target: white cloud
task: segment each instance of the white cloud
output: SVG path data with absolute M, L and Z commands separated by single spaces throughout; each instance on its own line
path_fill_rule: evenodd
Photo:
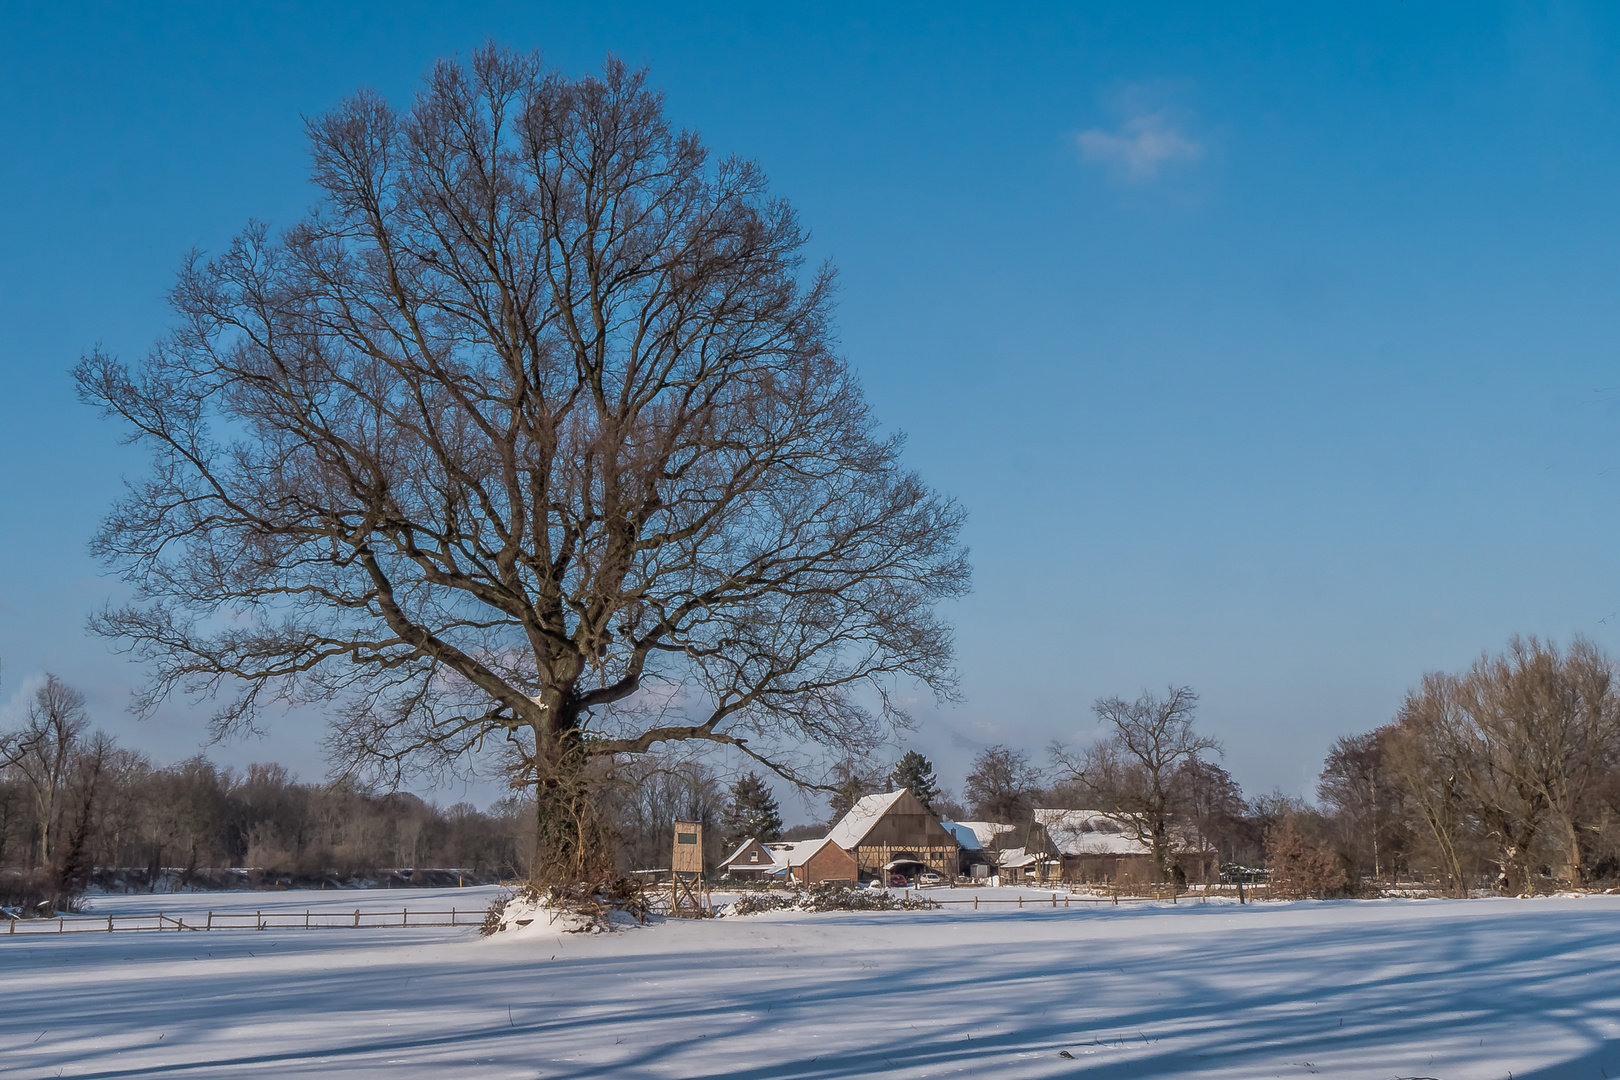
M 31 673 L 16 684 L 8 699 L 0 701 L 0 731 L 20 727 L 26 719 L 29 706 L 38 690 L 45 684 L 46 678 L 43 673 Z
M 1075 138 L 1085 160 L 1100 163 L 1108 167 L 1117 180 L 1130 184 L 1142 184 L 1155 180 L 1164 166 L 1199 160 L 1204 155 L 1205 147 L 1178 128 L 1173 122 L 1167 110 L 1139 112 L 1126 118 L 1116 133 L 1095 128 L 1080 132 Z

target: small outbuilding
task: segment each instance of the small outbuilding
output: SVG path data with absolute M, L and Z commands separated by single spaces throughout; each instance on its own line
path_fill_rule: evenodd
M 788 877 L 806 885 L 822 883 L 855 883 L 858 879 L 858 868 L 855 858 L 828 838 L 776 843 L 769 845 L 780 864 L 785 867 Z
M 770 876 L 780 870 L 773 855 L 759 840 L 750 838 L 719 864 L 718 868 L 721 873 L 744 878 L 762 878 Z
M 998 853 L 1016 830 L 1012 825 L 988 822 L 957 822 L 946 820 L 941 822 L 942 826 L 954 835 L 961 847 L 959 874 L 968 877 L 987 877 L 996 871 Z
M 721 872 L 744 878 L 771 878 L 803 884 L 838 883 L 855 883 L 859 877 L 854 857 L 826 838 L 813 840 L 762 843 L 756 839 L 746 841 L 720 864 Z

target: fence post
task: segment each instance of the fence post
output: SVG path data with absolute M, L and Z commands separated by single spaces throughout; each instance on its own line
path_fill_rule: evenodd
M 451 913 L 452 917 L 451 926 L 453 927 L 457 925 L 456 918 L 456 909 L 454 906 Z
M 212 925 L 212 911 L 207 912 L 207 921 L 206 928 L 211 931 Z
M 357 908 L 354 913 L 354 927 L 358 928 L 360 924 L 360 912 Z
M 408 909 L 402 909 L 402 927 L 407 925 L 408 919 Z
M 113 932 L 113 918 L 110 914 L 108 917 L 108 933 Z
M 256 911 L 255 915 L 256 927 L 257 930 L 261 930 L 266 929 L 262 920 L 262 912 Z
M 163 925 L 164 917 L 163 913 L 160 912 L 158 915 L 157 927 L 158 931 L 161 931 Z
M 59 915 L 59 933 L 64 932 L 65 928 L 65 919 Z
M 1052 907 L 1056 909 L 1057 903 L 1057 896 L 1055 892 L 1052 895 Z
M 1021 894 L 1017 899 L 1017 903 L 1020 910 L 1023 906 L 1023 898 Z
M 979 899 L 976 894 L 973 899 L 974 909 L 977 910 L 979 905 Z

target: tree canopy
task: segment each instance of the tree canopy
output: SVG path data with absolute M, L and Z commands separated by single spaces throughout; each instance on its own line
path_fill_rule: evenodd
M 756 772 L 750 772 L 739 778 L 730 788 L 728 801 L 720 823 L 724 846 L 729 848 L 750 838 L 765 842 L 773 842 L 781 838 L 783 824 L 777 800 L 762 776 Z
M 464 758 L 494 740 L 510 748 L 514 780 L 539 789 L 541 865 L 582 873 L 590 851 L 587 764 L 681 741 L 719 742 L 795 777 L 803 748 L 868 749 L 902 716 L 891 693 L 902 678 L 952 695 L 951 632 L 934 607 L 969 586 L 959 508 L 901 465 L 899 437 L 881 434 L 833 337 L 833 270 L 804 267 L 806 231 L 752 162 L 713 156 L 694 132 L 672 129 L 644 74 L 610 58 L 601 75 L 569 79 L 533 57 L 486 46 L 465 65 L 440 61 L 407 110 L 363 92 L 308 123 L 318 206 L 285 232 L 255 222 L 214 258 L 193 254 L 170 294 L 178 325 L 134 365 L 95 351 L 76 370 L 81 396 L 122 420 L 154 462 L 107 518 L 94 549 L 135 585 L 135 599 L 94 622 L 150 663 L 154 677 L 138 704 L 148 709 L 175 690 L 217 696 L 216 732 L 252 728 L 268 703 L 325 702 L 335 716 L 332 750 L 347 769 L 386 774 Z
M 910 750 L 903 755 L 891 771 L 890 782 L 895 789 L 905 788 L 932 812 L 935 804 L 942 794 L 931 762 L 919 752 Z

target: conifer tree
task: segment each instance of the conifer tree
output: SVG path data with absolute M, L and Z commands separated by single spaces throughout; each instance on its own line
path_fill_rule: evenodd
M 941 792 L 931 762 L 915 750 L 906 752 L 892 770 L 890 780 L 894 789 L 906 788 L 928 809 L 933 812 L 933 802 L 939 798 Z
M 730 787 L 730 799 L 721 820 L 721 829 L 724 845 L 729 848 L 750 838 L 766 843 L 780 839 L 783 824 L 778 803 L 769 787 L 758 773 L 749 772 Z
M 846 815 L 854 804 L 867 795 L 877 792 L 882 781 L 881 773 L 867 766 L 856 758 L 848 758 L 834 766 L 832 786 L 834 790 L 829 799 L 829 829 Z

